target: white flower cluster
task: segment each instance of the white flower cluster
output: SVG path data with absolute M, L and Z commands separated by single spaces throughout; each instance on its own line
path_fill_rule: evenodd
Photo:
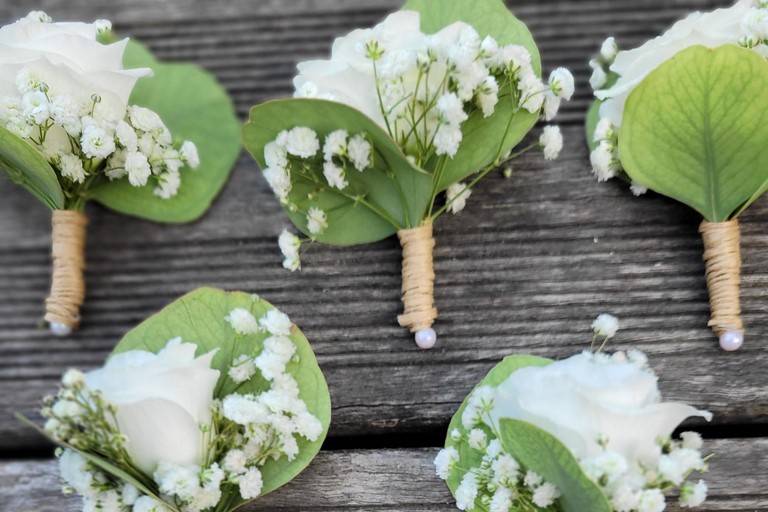
M 702 441 L 698 434 L 691 432 L 682 433 L 682 441 L 659 440 L 657 464 L 649 464 L 645 461 L 629 460 L 620 453 L 606 449 L 601 453 L 581 461 L 581 465 L 587 475 L 600 486 L 616 512 L 663 512 L 666 508 L 666 499 L 664 492 L 670 489 L 680 488 L 680 506 L 692 508 L 699 506 L 706 500 L 707 486 L 703 479 L 695 483 L 686 481 L 693 472 L 703 472 L 707 470 L 707 464 L 701 453 Z
M 538 474 L 522 467 L 518 461 L 504 450 L 497 436 L 485 425 L 483 419 L 493 407 L 494 392 L 492 388 L 486 386 L 476 389 L 470 397 L 462 416 L 462 428 L 455 428 L 450 435 L 452 445 L 440 451 L 434 461 L 436 473 L 440 479 L 447 480 L 455 472 L 463 474 L 455 493 L 456 503 L 458 510 L 473 510 L 477 508 L 491 512 L 508 512 L 516 510 L 548 510 L 560 496 L 560 492 L 556 486 L 546 481 Z M 461 466 L 460 454 L 454 445 L 465 441 L 470 449 L 482 456 L 479 466 L 469 468 Z
M 61 177 L 64 189 L 72 195 L 89 180 L 103 174 L 112 179 L 126 177 L 133 187 L 143 187 L 151 180 L 155 185 L 154 193 L 165 200 L 177 194 L 181 182 L 180 169 L 185 165 L 195 169 L 200 163 L 195 143 L 187 141 L 175 148 L 170 132 L 156 113 L 143 107 L 121 105 L 117 102 L 104 100 L 96 90 L 90 92 L 80 83 L 62 80 L 62 74 L 54 69 L 33 62 L 21 67 L 15 76 L 16 92 L 0 98 L 0 125 L 36 146 Z M 16 23 L 51 23 L 50 18 L 39 12 L 29 14 L 35 21 L 26 19 Z M 108 30 L 108 22 L 102 20 L 96 24 L 99 31 Z
M 351 168 L 362 173 L 373 164 L 372 145 L 362 133 L 350 137 L 346 130 L 337 130 L 327 135 L 321 149 L 320 140 L 316 132 L 310 128 L 298 126 L 279 133 L 276 139 L 265 146 L 264 155 L 266 166 L 264 176 L 275 194 L 281 202 L 293 210 L 300 208 L 288 198 L 292 188 L 292 179 L 295 174 L 319 187 L 343 191 L 349 187 L 347 173 Z M 308 232 L 313 236 L 320 235 L 328 228 L 327 214 L 318 206 L 309 206 L 305 212 Z M 281 245 L 282 251 L 291 262 L 286 267 L 292 270 L 299 269 L 298 246 L 295 251 Z M 312 160 L 318 160 L 322 149 L 322 177 L 316 170 L 317 166 L 311 165 Z M 296 257 L 288 257 L 296 251 Z
M 492 36 L 482 38 L 472 26 L 462 22 L 453 23 L 432 36 L 420 32 L 420 14 L 410 11 L 402 11 L 391 15 L 374 28 L 356 30 L 335 42 L 330 61 L 312 61 L 299 64 L 299 75 L 294 79 L 297 97 L 317 97 L 347 104 L 362 111 L 381 125 L 408 155 L 415 157 L 417 165 L 423 165 L 434 154 L 454 157 L 463 138 L 461 126 L 475 110 L 480 110 L 485 118 L 493 115 L 500 97 L 507 96 L 513 98 L 519 108 L 544 116 L 548 121 L 555 116 L 563 99 L 569 100 L 574 93 L 574 79 L 564 67 L 553 71 L 546 85 L 534 72 L 529 51 L 520 45 L 500 46 Z
M 600 118 L 593 140 L 596 145 L 590 156 L 593 172 L 600 183 L 616 177 L 631 181 L 622 168 L 618 152 L 619 129 L 622 123 L 625 104 L 632 91 L 654 70 L 681 51 L 694 45 L 702 45 L 710 49 L 729 44 L 737 44 L 752 50 L 765 57 L 768 53 L 768 5 L 762 0 L 737 0 L 733 6 L 704 13 L 695 12 L 674 24 L 667 32 L 632 50 L 620 51 L 613 37 L 606 39 L 602 45 L 598 56 L 589 62 L 593 71 L 590 83 L 597 98 L 602 101 L 599 113 Z M 634 195 L 638 196 L 647 192 L 647 188 L 637 183 L 631 183 L 631 189 Z

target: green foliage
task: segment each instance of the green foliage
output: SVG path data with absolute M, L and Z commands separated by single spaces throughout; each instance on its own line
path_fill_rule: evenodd
M 257 319 L 274 307 L 262 299 L 240 292 L 227 292 L 210 288 L 201 288 L 180 298 L 127 333 L 116 347 L 114 353 L 136 350 L 145 350 L 156 353 L 164 347 L 170 339 L 180 336 L 185 342 L 195 343 L 198 347 L 197 356 L 217 350 L 212 365 L 222 373 L 217 388 L 216 397 L 220 398 L 232 392 L 235 386 L 227 376 L 231 361 L 244 353 L 253 353 L 254 349 L 260 349 L 268 335 L 263 333 L 244 336 L 236 334 L 225 318 L 233 308 L 247 308 Z M 301 396 L 311 413 L 317 417 L 324 427 L 323 434 L 314 442 L 298 437 L 299 453 L 293 461 L 289 461 L 284 457 L 278 460 L 271 460 L 261 468 L 264 484 L 262 496 L 289 482 L 305 468 L 317 454 L 327 433 L 330 422 L 331 410 L 330 397 L 325 379 L 318 365 L 310 344 L 298 328 L 294 326 L 290 337 L 297 349 L 297 360 L 289 363 L 286 370 L 297 380 Z M 257 393 L 268 388 L 268 383 L 259 377 L 255 377 L 238 389 L 238 393 Z
M 4 128 L 0 127 L 0 169 L 6 172 L 11 181 L 25 188 L 44 204 L 52 209 L 64 209 L 65 198 L 55 172 L 38 150 L 28 143 Z
M 178 195 L 170 199 L 162 199 L 154 195 L 152 186 L 137 188 L 130 185 L 127 180 L 105 181 L 90 191 L 89 197 L 118 212 L 159 222 L 179 223 L 195 220 L 205 213 L 225 183 L 240 151 L 239 136 L 240 127 L 231 99 L 212 74 L 195 65 L 159 62 L 143 45 L 130 40 L 124 58 L 125 68 L 150 67 L 155 75 L 139 80 L 130 98 L 130 103 L 152 109 L 159 114 L 177 140 L 192 140 L 198 147 L 201 163 L 197 170 L 182 169 L 182 183 Z
M 416 227 L 424 217 L 431 193 L 431 176 L 413 166 L 392 139 L 373 121 L 357 110 L 343 104 L 317 99 L 286 99 L 267 102 L 252 108 L 249 120 L 243 128 L 244 145 L 261 167 L 265 170 L 264 147 L 283 130 L 299 126 L 309 127 L 318 133 L 321 140 L 332 131 L 343 128 L 353 135 L 364 132 L 374 148 L 374 167 L 361 173 L 353 170 L 345 173 L 350 185 L 344 192 L 330 187 L 322 180 L 309 179 L 322 174 L 321 163 L 314 164 L 314 168 L 305 175 L 292 171 L 292 189 L 289 199 L 298 207 L 297 211 L 286 211 L 294 224 L 304 233 L 308 233 L 305 215 L 310 205 L 322 208 L 328 214 L 328 229 L 316 239 L 327 244 L 344 246 L 372 242 L 391 236 L 397 229 L 385 218 L 389 217 L 401 227 Z
M 768 189 L 768 89 L 764 86 L 768 81 L 768 65 L 764 58 L 749 50 L 728 45 L 715 49 L 695 46 L 681 52 L 651 73 L 631 94 L 626 105 L 619 138 L 621 163 L 634 181 L 655 191 L 678 200 L 699 211 L 706 220 L 713 222 L 725 221 L 740 213 Z
M 455 157 L 447 161 L 437 188 L 441 190 L 494 163 L 519 143 L 538 121 L 538 115 L 519 109 L 514 100 L 508 95 L 500 98 L 493 115 L 485 119 L 481 110 L 476 110 L 462 126 L 464 138 Z M 490 34 L 500 45 L 517 44 L 529 50 L 535 72 L 541 75 L 541 61 L 538 49 L 528 28 L 510 12 L 502 0 L 408 0 L 402 9 L 420 12 L 422 30 L 426 33 L 434 33 L 455 22 L 462 21 L 473 26 L 483 38 Z
M 509 419 L 500 419 L 500 440 L 505 451 L 513 456 L 525 467 L 543 476 L 545 480 L 556 485 L 562 494 L 558 502 L 564 512 L 612 512 L 612 508 L 601 489 L 591 480 L 586 475 L 569 449 L 553 436 L 541 429 L 527 422 Z

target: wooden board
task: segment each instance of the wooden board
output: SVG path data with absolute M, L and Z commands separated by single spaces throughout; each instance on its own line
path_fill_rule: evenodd
M 450 512 L 456 510 L 447 487 L 435 477 L 432 462 L 437 449 L 394 449 L 380 450 L 323 452 L 303 474 L 281 490 L 260 499 L 244 511 L 270 511 L 314 512 L 327 511 L 362 512 Z M 707 447 L 717 454 L 711 472 L 706 476 L 710 490 L 710 498 L 699 511 L 720 512 L 741 510 L 755 512 L 768 510 L 768 492 L 764 484 L 768 478 L 768 440 L 727 440 L 708 443 Z M 77 497 L 62 498 L 58 490 L 58 479 L 55 464 L 49 461 L 10 461 L 0 464 L 0 510 L 11 512 L 74 512 L 80 510 Z M 671 499 L 667 512 L 682 512 L 681 508 Z

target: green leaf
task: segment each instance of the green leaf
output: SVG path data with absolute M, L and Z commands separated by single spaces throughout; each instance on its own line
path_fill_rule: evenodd
M 601 489 L 591 480 L 586 475 L 569 449 L 552 435 L 537 427 L 524 421 L 509 419 L 500 419 L 500 440 L 505 451 L 513 456 L 525 467 L 543 476 L 545 480 L 556 485 L 562 494 L 558 502 L 564 512 L 612 512 L 612 508 Z
M 298 126 L 306 126 L 316 131 L 321 140 L 329 133 L 342 127 L 351 134 L 365 133 L 375 149 L 374 167 L 361 173 L 351 169 L 345 174 L 350 184 L 348 190 L 359 190 L 373 209 L 325 185 L 321 187 L 316 183 L 293 172 L 290 198 L 302 211 L 286 211 L 298 229 L 307 234 L 305 214 L 310 206 L 318 206 L 328 213 L 328 228 L 316 240 L 333 245 L 352 245 L 377 241 L 391 236 L 397 230 L 380 212 L 390 217 L 401 227 L 416 227 L 424 217 L 431 193 L 431 176 L 412 166 L 392 139 L 376 123 L 354 108 L 338 103 L 315 99 L 288 99 L 271 101 L 251 108 L 249 121 L 243 127 L 243 140 L 246 148 L 256 160 L 263 170 L 266 166 L 263 153 L 265 145 L 275 139 L 280 131 Z M 316 168 L 312 174 L 322 176 L 322 168 Z
M 587 144 L 590 152 L 595 150 L 597 146 L 597 143 L 594 139 L 594 134 L 600 119 L 599 111 L 603 101 L 598 100 L 594 100 L 587 111 L 585 123 L 585 131 Z
M 501 98 L 493 115 L 486 119 L 481 110 L 477 109 L 462 126 L 464 137 L 456 156 L 448 160 L 442 173 L 438 189 L 441 190 L 494 163 L 497 158 L 505 154 L 519 143 L 538 121 L 538 116 L 517 108 L 516 104 L 509 98 Z M 470 2 L 463 0 L 408 0 L 402 9 L 420 12 L 422 30 L 426 33 L 434 33 L 455 22 L 462 21 L 473 26 L 483 38 L 489 34 L 501 45 L 514 44 L 521 45 L 529 51 L 535 72 L 541 76 L 541 61 L 538 49 L 530 32 L 524 23 L 515 17 L 501 0 L 477 0 Z
M 6 172 L 11 181 L 25 188 L 44 204 L 52 209 L 63 209 L 65 201 L 62 190 L 55 172 L 39 151 L 30 144 L 4 128 L 0 127 L 0 169 Z
M 194 343 L 198 346 L 197 356 L 217 349 L 212 365 L 221 372 L 216 394 L 219 399 L 235 390 L 236 386 L 228 379 L 227 374 L 231 361 L 242 354 L 260 350 L 268 335 L 264 333 L 245 336 L 238 336 L 224 318 L 235 308 L 246 308 L 258 319 L 274 306 L 257 297 L 241 292 L 226 292 L 211 288 L 201 288 L 180 298 L 127 333 L 112 353 L 118 353 L 133 350 L 147 350 L 155 353 L 162 349 L 170 339 L 180 336 L 184 341 Z M 329 428 L 331 412 L 330 397 L 325 379 L 318 365 L 310 344 L 298 328 L 294 327 L 290 337 L 297 348 L 297 360 L 288 364 L 287 370 L 297 381 L 301 397 L 307 405 L 310 412 L 320 420 L 324 428 L 322 435 L 314 443 L 299 437 L 299 453 L 293 461 L 289 461 L 284 457 L 278 460 L 271 460 L 261 468 L 264 483 L 262 495 L 269 493 L 290 481 L 304 469 L 318 453 Z M 256 377 L 236 390 L 240 393 L 255 393 L 268 389 L 268 383 L 260 377 Z
M 533 366 L 544 366 L 550 364 L 552 360 L 533 356 L 508 356 L 493 368 L 475 387 L 472 392 L 479 387 L 486 386 L 496 387 L 504 381 L 515 371 L 521 368 Z M 459 466 L 466 468 L 475 467 L 479 465 L 482 459 L 480 452 L 469 447 L 465 439 L 457 442 L 451 438 L 450 433 L 455 429 L 463 429 L 461 418 L 469 400 L 470 392 L 452 418 L 448 430 L 445 446 L 456 448 L 460 456 Z M 449 477 L 446 484 L 454 495 L 464 473 L 455 469 Z M 487 435 L 492 435 L 491 430 L 483 426 Z
M 124 58 L 125 68 L 148 67 L 153 68 L 154 76 L 141 79 L 137 84 L 130 99 L 131 103 L 157 111 L 176 139 L 193 141 L 198 147 L 201 163 L 197 169 L 182 168 L 182 182 L 178 195 L 166 201 L 154 195 L 152 186 L 135 188 L 125 180 L 101 183 L 91 191 L 90 197 L 108 207 L 119 212 L 159 222 L 179 223 L 195 220 L 205 213 L 226 182 L 240 151 L 240 124 L 235 114 L 231 99 L 212 74 L 195 65 L 159 62 L 143 45 L 130 40 Z
M 710 222 L 726 221 L 765 192 L 768 179 L 768 98 L 768 64 L 764 58 L 749 50 L 728 45 L 713 49 L 697 46 L 684 50 L 652 72 L 633 92 L 628 99 L 619 138 L 620 159 L 627 172 L 634 181 L 655 191 L 678 200 L 697 210 Z

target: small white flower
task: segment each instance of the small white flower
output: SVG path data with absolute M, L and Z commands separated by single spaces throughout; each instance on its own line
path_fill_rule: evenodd
M 138 499 L 140 495 L 139 490 L 133 485 L 129 483 L 125 483 L 121 491 L 121 497 L 123 504 L 130 506 L 134 504 Z
M 323 173 L 329 185 L 340 190 L 343 190 L 349 185 L 345 178 L 344 169 L 338 166 L 331 161 L 325 161 L 323 168 Z
M 83 130 L 81 138 L 81 147 L 84 153 L 87 157 L 101 159 L 105 158 L 114 152 L 116 148 L 114 138 L 107 133 L 106 130 L 95 124 L 87 124 Z
M 133 505 L 132 512 L 170 512 L 170 509 L 166 507 L 163 503 L 159 502 L 148 496 L 140 496 Z
M 630 189 L 633 195 L 635 196 L 639 196 L 643 195 L 648 192 L 648 188 L 639 184 L 635 182 L 632 182 Z
M 41 23 L 52 23 L 52 18 L 48 14 L 43 11 L 39 10 L 35 10 L 29 12 L 24 19 Z
M 128 107 L 129 120 L 133 127 L 144 132 L 158 132 L 168 130 L 160 117 L 155 111 L 142 107 L 133 105 Z
M 521 93 L 521 107 L 531 113 L 538 113 L 542 108 L 545 98 L 544 93 L 547 89 L 538 77 L 532 71 L 522 76 L 518 84 L 518 88 Z
M 497 458 L 502 452 L 502 447 L 500 441 L 497 439 L 493 439 L 488 445 L 486 452 L 487 456 L 491 458 Z M 455 440 L 457 441 L 461 439 L 460 438 Z
M 142 153 L 134 151 L 130 151 L 126 154 L 125 165 L 125 169 L 128 175 L 128 179 L 131 185 L 135 187 L 143 186 L 147 184 L 148 179 L 151 174 L 151 168 L 146 156 Z
M 50 116 L 56 124 L 64 128 L 67 133 L 74 137 L 78 137 L 82 129 L 82 123 L 80 117 L 81 107 L 71 97 L 59 95 L 53 98 L 49 105 Z
M 116 126 L 115 134 L 117 142 L 124 148 L 130 151 L 136 151 L 138 147 L 138 137 L 133 127 L 121 119 Z
M 322 209 L 315 207 L 311 207 L 307 214 L 307 225 L 309 232 L 313 235 L 318 235 L 323 233 L 328 226 L 326 213 Z
M 257 498 L 261 493 L 263 484 L 261 472 L 256 468 L 249 468 L 246 473 L 239 478 L 238 482 L 240 494 L 242 498 L 247 500 Z
M 489 512 L 509 512 L 512 505 L 512 500 L 514 496 L 511 490 L 505 487 L 500 487 L 495 492 L 491 500 L 489 507 Z
M 95 20 L 93 24 L 99 34 L 103 34 L 112 30 L 112 25 L 111 21 L 104 19 Z
M 232 380 L 234 382 L 239 384 L 248 381 L 256 373 L 256 368 L 254 360 L 245 355 L 241 355 L 234 361 L 232 366 L 229 368 L 228 375 Z
M 93 475 L 88 469 L 88 462 L 78 453 L 69 449 L 65 449 L 62 453 L 58 460 L 59 470 L 62 480 L 68 485 L 80 494 L 85 495 L 92 494 Z
M 241 474 L 246 472 L 247 457 L 243 451 L 238 449 L 229 450 L 223 459 L 222 466 L 225 471 L 235 474 Z
M 198 150 L 196 145 L 191 141 L 187 140 L 182 143 L 179 152 L 180 156 L 183 161 L 192 169 L 196 169 L 200 164 L 200 160 Z
M 59 418 L 70 418 L 80 416 L 84 411 L 82 407 L 75 402 L 68 400 L 58 400 L 53 406 L 52 411 L 55 416 Z
M 456 214 L 462 211 L 465 207 L 467 201 L 471 195 L 471 191 L 465 183 L 455 183 L 450 185 L 446 191 L 446 196 L 447 204 L 449 204 L 448 209 L 452 214 Z
M 479 451 L 484 450 L 486 446 L 487 438 L 485 433 L 482 429 L 476 428 L 471 430 L 468 437 L 468 445 L 472 448 Z
M 545 93 L 544 98 L 544 119 L 547 121 L 554 119 L 559 111 L 561 105 L 562 99 L 550 90 Z
M 59 155 L 59 168 L 63 176 L 76 183 L 83 183 L 85 180 L 86 174 L 81 160 L 77 156 L 67 153 Z
M 322 433 L 323 429 L 322 423 L 313 415 L 307 412 L 303 412 L 294 417 L 294 423 L 298 434 L 311 441 L 316 441 Z
M 614 125 L 609 118 L 601 118 L 596 126 L 593 138 L 594 142 L 599 142 L 605 140 L 612 140 L 616 134 Z
M 268 168 L 285 169 L 287 168 L 289 163 L 286 148 L 275 141 L 272 141 L 265 146 L 264 151 L 264 156 L 266 164 Z
M 662 492 L 658 489 L 648 489 L 641 492 L 637 508 L 637 512 L 663 512 L 666 507 L 665 498 Z
M 438 130 L 434 142 L 437 155 L 447 155 L 452 158 L 456 155 L 463 137 L 460 127 L 447 124 L 443 124 Z
M 559 126 L 549 125 L 544 128 L 540 137 L 539 142 L 543 149 L 544 158 L 547 160 L 556 160 L 562 150 L 564 141 Z
M 631 486 L 626 484 L 618 485 L 611 496 L 611 503 L 616 511 L 617 512 L 631 512 L 637 509 L 640 498 L 640 491 L 635 489 Z
M 434 460 L 435 469 L 438 477 L 443 480 L 447 480 L 454 466 L 459 461 L 459 452 L 453 447 L 449 447 L 439 451 Z
M 177 194 L 181 184 L 181 178 L 179 172 L 166 172 L 158 176 L 158 185 L 152 192 L 163 199 L 169 199 L 173 197 Z
M 526 472 L 524 479 L 524 483 L 528 488 L 533 489 L 537 487 L 543 483 L 543 478 L 537 473 L 530 470 Z
M 363 135 L 359 134 L 351 138 L 348 144 L 347 152 L 352 163 L 356 170 L 362 172 L 371 165 L 371 157 L 372 149 L 371 145 Z
M 299 252 L 301 245 L 301 240 L 295 235 L 286 229 L 284 229 L 281 233 L 278 239 L 278 244 L 284 259 L 283 264 L 284 268 L 293 271 L 300 268 L 300 257 Z
M 507 454 L 500 454 L 497 459 L 493 461 L 491 468 L 493 472 L 493 478 L 492 480 L 494 484 L 509 487 L 515 486 L 519 477 L 520 466 L 518 462 L 511 456 Z
M 439 98 L 437 104 L 437 108 L 444 122 L 451 125 L 458 125 L 465 121 L 468 117 L 466 113 L 462 102 L 455 93 L 446 93 Z
M 592 328 L 595 334 L 609 338 L 614 337 L 619 329 L 619 320 L 615 316 L 604 313 L 598 316 L 592 323 Z
M 499 87 L 496 78 L 492 76 L 488 76 L 481 85 L 476 96 L 476 103 L 481 109 L 485 118 L 489 117 L 494 113 L 498 100 Z
M 44 124 L 50 115 L 49 104 L 48 98 L 44 92 L 37 90 L 33 90 L 23 94 L 21 106 L 24 116 L 33 123 L 40 125 Z
M 553 484 L 546 482 L 535 489 L 532 498 L 533 503 L 540 507 L 545 508 L 553 504 L 556 499 L 560 497 L 560 491 Z
M 229 312 L 225 319 L 236 332 L 241 335 L 257 334 L 260 330 L 259 324 L 254 316 L 247 309 L 241 308 L 235 308 Z
M 70 369 L 62 376 L 62 383 L 64 387 L 71 388 L 80 386 L 85 383 L 85 378 L 84 374 L 80 371 L 76 369 Z
M 703 446 L 703 440 L 700 434 L 694 432 L 688 431 L 690 432 L 684 432 L 681 434 L 682 444 L 683 448 L 694 450 L 700 450 Z
M 279 199 L 283 203 L 287 202 L 290 193 L 292 189 L 292 184 L 290 175 L 287 169 L 276 167 L 269 167 L 264 170 L 263 174 L 273 192 Z
M 478 492 L 478 483 L 475 474 L 471 472 L 467 472 L 463 477 L 455 493 L 456 505 L 459 510 L 469 510 L 474 508 Z
M 592 72 L 589 81 L 591 88 L 595 91 L 601 89 L 607 82 L 608 76 L 604 69 L 602 64 L 595 59 L 591 59 L 589 63 L 590 68 L 591 66 Z
M 625 458 L 619 453 L 610 451 L 605 451 L 583 462 L 582 465 L 585 471 L 593 481 L 598 482 L 605 478 L 610 482 L 614 482 L 620 478 L 628 469 L 628 464 Z
M 451 430 L 450 435 L 451 439 L 456 442 L 457 442 L 463 438 L 462 434 L 460 430 L 461 429 L 455 428 Z
M 259 320 L 259 324 L 271 334 L 276 335 L 289 336 L 291 333 L 292 323 L 287 315 L 275 309 L 271 309 Z
M 550 90 L 562 99 L 567 101 L 571 99 L 575 91 L 575 84 L 574 77 L 568 69 L 560 67 L 552 71 L 549 77 L 549 84 Z
M 618 53 L 618 46 L 616 42 L 614 37 L 609 37 L 605 39 L 601 46 L 600 55 L 604 61 L 608 63 L 612 63 L 616 57 Z
M 38 75 L 28 68 L 24 68 L 17 73 L 15 81 L 18 92 L 23 95 L 29 92 L 42 89 L 47 86 Z
M 319 151 L 320 147 L 319 140 L 315 131 L 307 127 L 294 127 L 285 134 L 285 148 L 289 154 L 302 158 L 309 158 L 313 156 Z
M 247 425 L 258 421 L 266 417 L 269 413 L 266 407 L 256 401 L 252 396 L 248 395 L 230 394 L 225 397 L 222 402 L 222 414 L 228 419 L 241 425 Z
M 700 506 L 706 501 L 708 490 L 708 486 L 703 480 L 699 480 L 695 485 L 691 483 L 686 483 L 682 488 L 680 492 L 680 503 L 682 507 L 691 508 Z
M 619 168 L 617 160 L 614 154 L 614 147 L 609 141 L 602 141 L 590 155 L 590 159 L 593 171 L 599 182 L 603 182 L 615 177 Z
M 347 150 L 348 131 L 341 129 L 332 132 L 326 136 L 323 148 L 324 157 L 325 161 L 329 161 L 335 156 L 339 156 L 345 154 Z

